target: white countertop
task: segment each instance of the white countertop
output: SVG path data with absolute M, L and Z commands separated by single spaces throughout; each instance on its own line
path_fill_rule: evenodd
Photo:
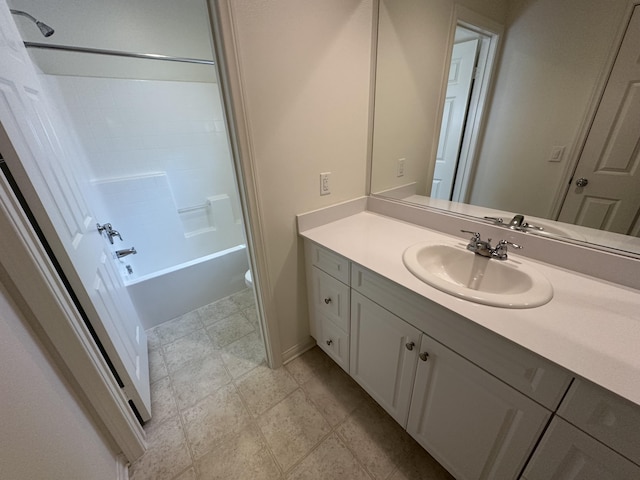
M 474 322 L 639 405 L 640 401 L 640 291 L 525 258 L 510 252 L 508 261 L 516 261 L 528 264 L 546 276 L 554 287 L 554 298 L 548 303 L 540 307 L 528 309 L 511 309 L 481 305 L 457 298 L 427 285 L 412 275 L 403 264 L 402 255 L 406 248 L 417 243 L 429 241 L 448 244 L 467 244 L 462 239 L 370 212 L 363 212 L 304 231 L 301 235 L 421 295 Z

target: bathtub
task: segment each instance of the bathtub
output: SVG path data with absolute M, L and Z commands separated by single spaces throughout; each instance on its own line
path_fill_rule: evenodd
M 190 311 L 245 289 L 244 275 L 248 268 L 248 261 L 245 244 L 237 246 L 130 280 L 125 280 L 125 284 L 145 330 L 151 328 Z

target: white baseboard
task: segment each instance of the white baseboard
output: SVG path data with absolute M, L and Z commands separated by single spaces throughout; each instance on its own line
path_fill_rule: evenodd
M 116 480 L 129 480 L 129 468 L 128 470 L 129 463 L 124 455 L 125 454 L 120 453 L 116 458 Z
M 291 361 L 304 353 L 312 348 L 316 345 L 316 341 L 310 336 L 306 342 L 297 344 L 282 353 L 283 365 Z

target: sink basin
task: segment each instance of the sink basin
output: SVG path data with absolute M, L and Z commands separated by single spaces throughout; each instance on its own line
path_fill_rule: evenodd
M 509 260 L 503 261 L 482 257 L 467 250 L 464 246 L 421 243 L 407 248 L 403 255 L 403 261 L 408 270 L 422 281 L 442 291 L 469 301 L 494 306 L 509 308 L 531 308 L 543 305 L 551 300 L 553 293 L 552 285 L 542 274 L 533 268 L 518 261 Z

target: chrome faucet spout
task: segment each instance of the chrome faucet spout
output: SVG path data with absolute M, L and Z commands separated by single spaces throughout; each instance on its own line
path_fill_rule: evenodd
M 122 258 L 129 255 L 133 254 L 137 254 L 135 247 L 132 247 L 128 249 L 116 250 L 115 254 L 117 258 Z
M 509 228 L 517 230 L 519 230 L 523 227 L 524 221 L 524 216 L 520 214 L 518 214 L 513 217 L 509 223 Z

